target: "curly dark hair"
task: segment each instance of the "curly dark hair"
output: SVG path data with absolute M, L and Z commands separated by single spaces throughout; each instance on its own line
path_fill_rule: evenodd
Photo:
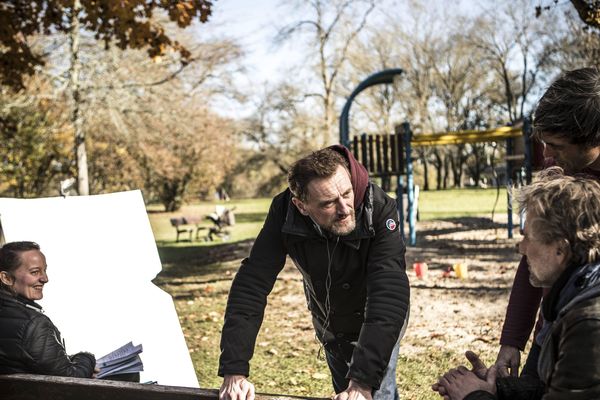
M 549 134 L 567 139 L 571 143 L 591 147 L 600 146 L 600 69 L 593 67 L 589 67 L 566 72 L 551 84 L 539 101 L 534 114 L 533 128 L 535 137 L 542 139 L 542 135 Z

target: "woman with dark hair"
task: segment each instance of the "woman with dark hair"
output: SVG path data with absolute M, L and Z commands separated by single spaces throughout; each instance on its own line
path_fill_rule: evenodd
M 48 317 L 44 315 L 42 309 L 35 301 L 42 299 L 44 286 L 48 281 L 46 260 L 37 243 L 24 241 L 5 244 L 0 250 L 0 374 L 17 373 L 28 373 L 87 378 L 93 377 L 96 361 L 94 355 L 83 352 L 71 356 L 67 355 L 60 333 Z

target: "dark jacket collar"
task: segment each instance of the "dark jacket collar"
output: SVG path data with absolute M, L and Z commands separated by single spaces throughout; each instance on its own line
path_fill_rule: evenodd
M 3 289 L 0 289 L 0 301 L 8 303 L 16 303 L 39 312 L 44 312 L 41 306 L 35 302 L 31 300 L 25 298 L 19 295 L 16 295 Z
M 593 263 L 580 266 L 570 266 L 564 271 L 554 284 L 545 298 L 542 307 L 544 317 L 549 321 L 553 321 L 571 309 L 574 305 L 592 297 L 600 296 L 600 263 Z

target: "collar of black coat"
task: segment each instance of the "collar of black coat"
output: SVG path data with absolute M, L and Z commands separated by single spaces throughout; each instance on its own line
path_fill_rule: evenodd
M 25 298 L 21 296 L 8 291 L 4 289 L 0 289 L 0 299 L 4 302 L 12 302 L 17 303 L 28 308 L 30 308 L 40 312 L 44 312 L 41 306 L 33 301 Z
M 600 263 L 593 263 L 580 266 L 570 265 L 561 275 L 553 285 L 543 301 L 542 310 L 545 319 L 552 321 L 565 314 L 574 305 L 592 297 L 596 297 L 600 296 Z
M 303 241 L 309 239 L 315 239 L 328 240 L 336 237 L 327 231 L 320 232 L 315 223 L 307 216 L 302 215 L 291 201 L 292 195 L 288 188 L 286 192 L 287 211 L 285 220 L 281 231 L 286 234 L 290 235 L 290 241 Z M 359 208 L 355 210 L 356 226 L 355 230 L 347 235 L 339 237 L 340 242 L 355 249 L 359 249 L 361 240 L 375 236 L 373 225 L 373 187 L 370 183 L 365 193 L 363 201 Z

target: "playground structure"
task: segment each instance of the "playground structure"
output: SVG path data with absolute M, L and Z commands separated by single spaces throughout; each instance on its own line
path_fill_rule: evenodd
M 354 155 L 369 171 L 370 176 L 385 179 L 397 178 L 396 192 L 397 204 L 400 221 L 399 228 L 403 237 L 407 240 L 404 227 L 405 213 L 403 194 L 406 190 L 407 207 L 406 211 L 409 231 L 407 244 L 416 246 L 416 218 L 414 174 L 412 155 L 412 147 L 451 145 L 457 144 L 506 141 L 506 186 L 513 187 L 516 163 L 522 161 L 524 172 L 525 183 L 531 183 L 533 159 L 533 144 L 531 140 L 531 124 L 529 119 L 524 120 L 522 126 L 509 126 L 486 130 L 475 130 L 439 133 L 413 135 L 410 125 L 407 121 L 396 127 L 394 134 L 383 134 L 354 136 L 351 142 L 349 135 L 349 112 L 352 100 L 363 90 L 374 85 L 392 83 L 395 76 L 403 74 L 403 69 L 390 69 L 373 74 L 359 84 L 348 98 L 340 116 L 340 142 L 352 151 Z M 513 216 L 511 191 L 507 191 L 508 238 L 513 238 Z M 521 153 L 517 155 L 516 148 L 520 147 Z

